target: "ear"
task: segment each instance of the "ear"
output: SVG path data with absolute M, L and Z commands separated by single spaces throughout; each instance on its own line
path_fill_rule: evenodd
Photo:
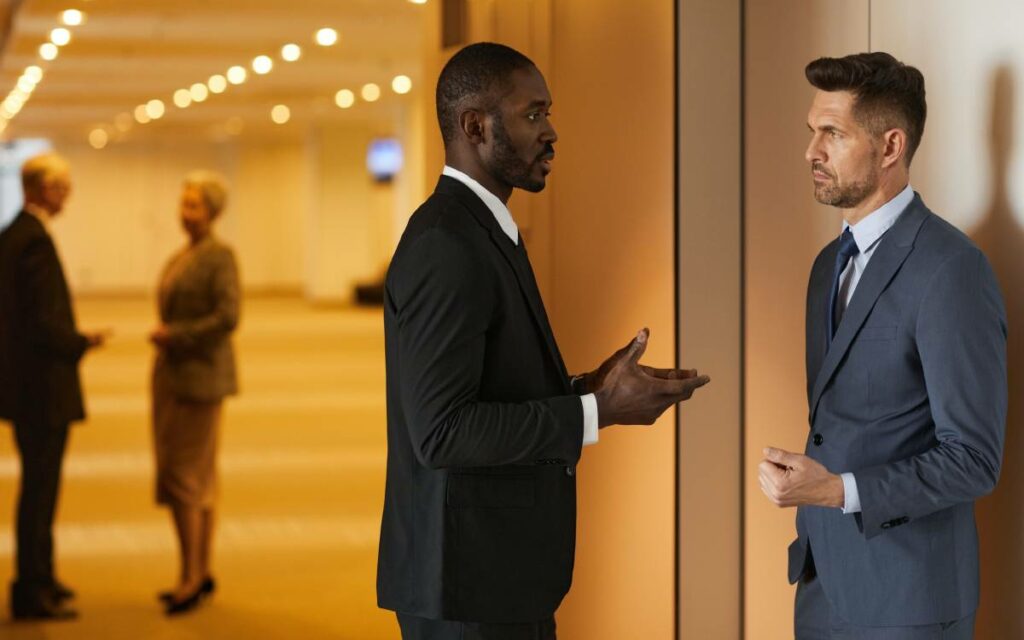
M 484 143 L 485 137 L 485 118 L 484 113 L 475 109 L 468 109 L 459 115 L 459 126 L 463 135 L 467 138 L 470 143 L 475 145 Z
M 907 152 L 908 137 L 905 131 L 898 128 L 894 128 L 884 132 L 882 136 L 883 147 L 882 164 L 882 168 L 888 168 L 904 160 Z

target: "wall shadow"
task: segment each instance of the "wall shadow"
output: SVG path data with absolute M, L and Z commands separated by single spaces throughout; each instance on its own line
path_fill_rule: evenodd
M 1005 301 L 1008 321 L 1008 361 L 1009 403 L 1003 464 L 999 485 L 993 494 L 977 503 L 977 512 L 981 542 L 982 588 L 977 630 L 978 638 L 1024 638 L 1024 610 L 1020 606 L 1024 593 L 1024 502 L 1024 343 L 1024 233 L 1009 200 L 1008 187 L 1010 163 L 1015 143 L 1014 121 L 1015 103 L 1014 75 L 1011 67 L 1005 64 L 994 69 L 991 81 L 990 129 L 988 139 L 990 155 L 991 197 L 980 222 L 971 235 L 989 258 L 997 275 Z

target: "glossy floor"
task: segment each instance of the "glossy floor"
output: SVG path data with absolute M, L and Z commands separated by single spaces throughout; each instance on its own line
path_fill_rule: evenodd
M 108 347 L 87 357 L 82 370 L 90 419 L 72 430 L 56 531 L 60 577 L 79 591 L 80 620 L 71 623 L 11 624 L 5 606 L 0 617 L 0 636 L 6 639 L 188 639 L 335 638 L 366 640 L 398 638 L 393 616 L 376 608 L 374 590 L 376 549 L 385 467 L 383 324 L 379 310 L 315 310 L 298 299 L 259 298 L 246 301 L 242 326 L 237 337 L 242 393 L 227 403 L 220 450 L 220 520 L 214 561 L 220 590 L 197 612 L 170 621 L 162 615 L 154 594 L 171 585 L 176 574 L 176 550 L 168 514 L 154 505 L 147 383 L 152 353 L 144 338 L 153 323 L 152 302 L 145 300 L 81 300 L 77 308 L 82 328 L 111 327 L 116 333 Z M 13 509 L 19 469 L 10 432 L 0 430 L 0 577 L 13 574 Z

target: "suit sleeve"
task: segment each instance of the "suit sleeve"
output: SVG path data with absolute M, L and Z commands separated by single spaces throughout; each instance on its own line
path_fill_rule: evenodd
M 170 346 L 176 349 L 191 349 L 213 339 L 229 334 L 238 326 L 240 312 L 240 288 L 238 270 L 233 252 L 226 250 L 217 255 L 216 260 L 211 261 L 212 275 L 212 288 L 211 295 L 214 302 L 210 313 L 197 318 L 170 322 L 167 326 L 169 332 Z
M 495 281 L 465 241 L 446 230 L 435 228 L 425 231 L 394 266 L 390 280 L 388 303 L 395 306 L 399 335 L 398 341 L 401 400 L 413 447 L 420 462 L 429 468 L 498 466 L 510 464 L 575 463 L 581 455 L 583 418 L 580 397 L 572 395 L 520 402 L 484 402 L 478 396 L 485 363 L 485 344 L 496 310 Z
M 937 441 L 932 449 L 908 459 L 854 472 L 861 500 L 864 533 L 869 538 L 891 527 L 961 503 L 971 502 L 993 491 L 1000 473 L 1007 406 L 1006 317 L 997 281 L 985 256 L 975 248 L 952 257 L 934 274 L 925 292 L 917 317 L 916 339 Z
M 36 348 L 42 352 L 71 363 L 76 363 L 81 359 L 88 347 L 88 341 L 67 318 L 66 314 L 61 312 L 69 303 L 61 298 L 68 296 L 66 287 L 62 286 L 63 276 L 59 259 L 52 241 L 49 237 L 41 235 L 26 246 L 22 264 L 24 269 L 21 281 L 25 286 L 23 299 L 27 302 L 29 316 L 35 329 L 31 335 Z

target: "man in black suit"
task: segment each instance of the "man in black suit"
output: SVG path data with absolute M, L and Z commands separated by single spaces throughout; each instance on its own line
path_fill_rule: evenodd
M 69 293 L 59 258 L 47 228 L 50 218 L 60 213 L 71 188 L 67 163 L 56 154 L 45 154 L 28 160 L 21 170 L 25 207 L 0 235 L 0 418 L 13 423 L 22 469 L 21 486 L 17 509 L 17 578 L 11 585 L 10 605 L 14 619 L 72 619 L 78 614 L 66 604 L 75 594 L 54 577 L 52 528 L 59 487 L 62 461 L 70 422 L 85 418 L 77 364 L 88 349 L 102 345 L 104 333 L 82 334 L 77 330 Z
M 506 204 L 515 187 L 535 192 L 544 188 L 557 137 L 548 117 L 552 101 L 543 77 L 530 60 L 506 46 L 484 43 L 463 48 L 444 67 L 437 88 L 437 111 L 446 151 L 446 166 L 435 192 L 410 219 L 389 269 L 385 290 L 388 426 L 388 465 L 378 570 L 379 606 L 396 611 L 404 639 L 555 639 L 554 614 L 571 583 L 575 537 L 575 469 L 583 445 L 596 442 L 599 428 L 615 424 L 651 424 L 669 407 L 685 399 L 710 379 L 691 370 L 657 370 L 638 365 L 649 338 L 646 329 L 592 373 L 569 378 L 552 333 L 521 237 Z

